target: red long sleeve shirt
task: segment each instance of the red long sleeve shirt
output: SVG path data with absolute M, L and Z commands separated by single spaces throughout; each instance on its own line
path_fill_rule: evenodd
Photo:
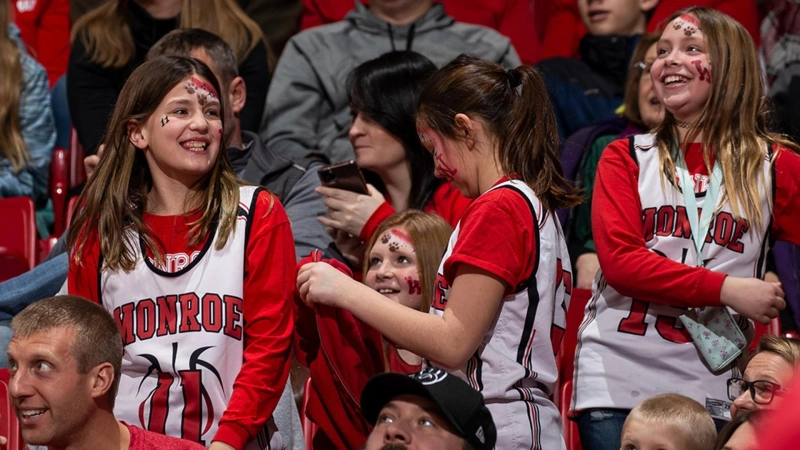
M 233 384 L 233 390 L 225 411 L 220 418 L 217 433 L 213 438 L 240 449 L 255 436 L 273 412 L 283 392 L 288 375 L 290 349 L 293 330 L 292 297 L 295 281 L 295 255 L 292 235 L 288 218 L 279 202 L 269 192 L 261 191 L 255 203 L 244 264 L 243 309 L 244 336 L 243 361 Z M 68 277 L 68 292 L 100 303 L 98 260 L 100 251 L 96 233 L 92 233 L 87 240 L 83 252 L 83 265 L 78 265 L 71 259 Z M 145 221 L 163 245 L 165 254 L 191 254 L 204 246 L 204 242 L 192 249 L 189 245 L 189 223 L 200 217 L 198 212 L 188 216 L 157 216 L 145 214 Z M 203 343 L 199 334 L 197 346 L 201 347 Z
M 592 227 L 601 267 L 608 283 L 622 295 L 663 304 L 667 298 L 670 305 L 679 307 L 706 306 L 710 301 L 719 304 L 721 288 L 726 274 L 686 265 L 663 257 L 645 248 L 645 230 L 639 193 L 639 168 L 630 153 L 628 139 L 613 141 L 605 150 L 597 170 L 592 208 Z M 800 244 L 800 204 L 797 194 L 800 189 L 800 156 L 790 150 L 779 149 L 774 160 L 774 176 L 775 194 L 773 211 L 772 234 L 777 239 Z M 700 144 L 691 144 L 686 154 L 687 167 L 692 175 L 699 174 L 708 175 L 702 156 Z

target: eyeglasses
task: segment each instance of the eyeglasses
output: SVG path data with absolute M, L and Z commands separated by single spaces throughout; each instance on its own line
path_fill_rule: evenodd
M 764 380 L 758 380 L 750 382 L 744 380 L 740 378 L 732 378 L 727 381 L 728 398 L 733 401 L 745 392 L 749 390 L 752 400 L 757 404 L 769 404 L 773 399 L 776 394 L 780 396 L 783 391 L 780 385 L 776 383 Z

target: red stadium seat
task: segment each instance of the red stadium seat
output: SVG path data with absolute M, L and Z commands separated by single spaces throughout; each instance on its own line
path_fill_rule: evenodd
M 27 448 L 21 437 L 20 427 L 9 400 L 9 386 L 10 374 L 8 369 L 0 369 L 0 436 L 5 436 L 8 440 L 6 445 L 2 448 L 9 450 L 22 450 Z
M 771 320 L 769 325 L 762 325 L 758 323 L 755 323 L 754 328 L 754 334 L 753 339 L 748 347 L 751 355 L 755 352 L 756 349 L 761 336 L 769 334 L 769 335 L 780 336 L 781 334 L 781 327 L 779 317 Z
M 76 132 L 73 127 L 71 134 L 70 141 L 69 161 L 70 167 L 69 180 L 71 188 L 80 185 L 86 181 L 86 175 L 83 161 L 84 159 L 84 150 L 81 145 Z
M 573 288 L 569 307 L 567 312 L 565 333 L 561 345 L 557 360 L 559 371 L 559 383 L 554 400 L 561 413 L 567 450 L 580 450 L 581 446 L 576 423 L 568 418 L 572 389 L 572 380 L 574 373 L 574 361 L 578 338 L 578 332 L 583 319 L 586 305 L 591 298 L 591 290 Z
M 66 226 L 69 227 L 76 211 L 74 210 L 77 206 L 79 197 L 75 196 L 69 199 L 66 211 Z
M 50 165 L 49 195 L 53 202 L 54 222 L 54 236 L 57 237 L 63 233 L 66 226 L 66 209 L 67 197 L 69 186 L 69 152 L 62 148 L 56 148 L 53 152 Z
M 33 268 L 37 259 L 37 234 L 33 201 L 28 197 L 10 197 L 0 199 L 0 245 L 0 281 L 6 280 Z
M 564 436 L 567 450 L 582 450 L 582 448 L 578 431 L 577 423 L 568 418 L 569 406 L 571 400 L 573 381 L 570 379 L 563 383 L 559 395 L 561 404 L 566 406 L 561 408 L 561 413 Z

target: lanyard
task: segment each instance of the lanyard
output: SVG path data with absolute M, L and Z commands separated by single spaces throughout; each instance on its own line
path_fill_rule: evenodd
M 697 266 L 701 267 L 704 265 L 702 255 L 702 250 L 705 240 L 716 206 L 717 200 L 722 182 L 722 173 L 719 163 L 715 161 L 712 171 L 711 178 L 703 203 L 702 214 L 698 219 L 697 205 L 694 191 L 694 187 L 682 152 L 676 152 L 676 169 L 678 173 L 687 214 L 697 254 Z

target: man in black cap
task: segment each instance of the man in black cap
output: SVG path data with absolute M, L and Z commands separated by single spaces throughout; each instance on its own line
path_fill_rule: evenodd
M 361 408 L 366 419 L 375 426 L 366 443 L 364 450 L 403 450 L 407 449 L 468 450 L 493 450 L 496 440 L 496 429 L 490 413 L 484 404 L 482 395 L 460 379 L 440 369 L 429 368 L 408 376 L 396 373 L 386 373 L 375 376 L 366 384 L 361 397 Z

